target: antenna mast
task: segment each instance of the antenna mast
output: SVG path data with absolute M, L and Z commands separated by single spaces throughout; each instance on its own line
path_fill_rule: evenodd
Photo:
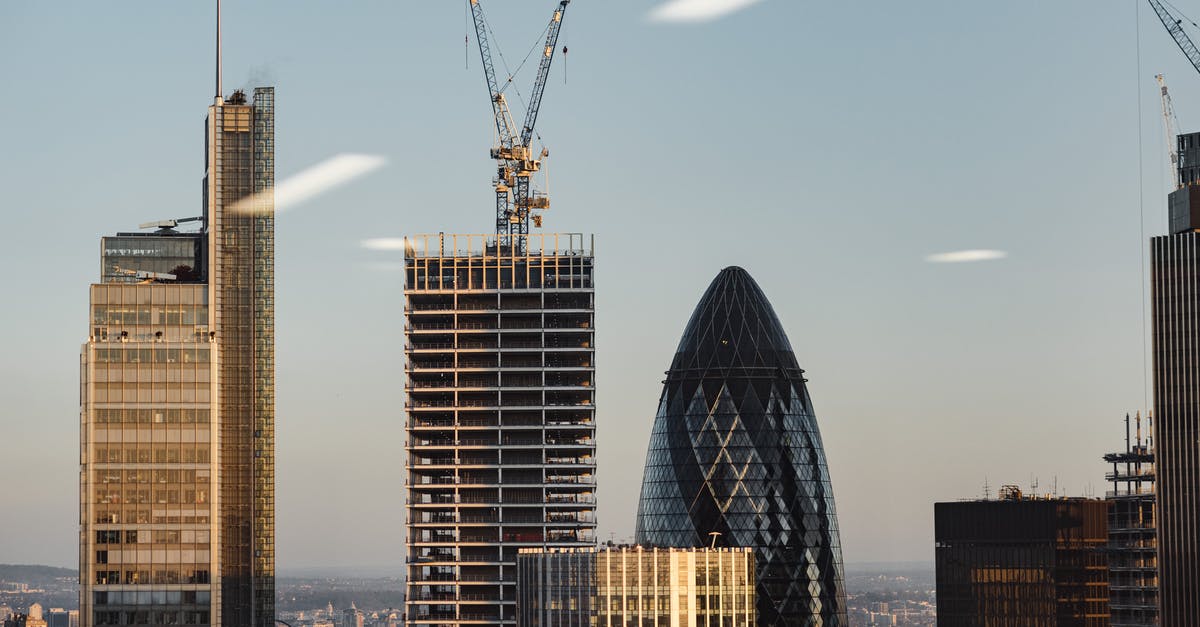
M 215 83 L 215 101 L 219 104 L 222 99 L 222 52 L 221 29 L 221 0 L 216 0 L 216 44 Z

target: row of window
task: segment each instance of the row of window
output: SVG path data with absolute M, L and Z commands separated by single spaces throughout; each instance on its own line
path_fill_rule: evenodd
M 181 488 L 177 486 L 172 489 L 139 490 L 127 489 L 123 493 L 119 490 L 112 489 L 105 487 L 97 487 L 94 496 L 94 503 L 101 504 L 163 504 L 178 505 L 182 504 L 197 505 L 204 505 L 209 503 L 209 493 L 206 485 L 197 490 L 195 486 L 185 486 Z
M 188 604 L 208 605 L 211 600 L 211 594 L 209 590 L 126 590 L 122 591 L 93 591 L 93 604 L 98 605 L 169 605 Z
M 93 305 L 93 323 L 100 325 L 128 326 L 141 325 L 191 326 L 197 324 L 204 325 L 208 324 L 208 306 L 174 305 L 159 306 L 141 305 Z
M 209 383 L 188 384 L 140 383 L 136 384 L 122 383 L 96 384 L 93 388 L 92 402 L 97 403 L 195 403 L 206 404 L 210 402 L 212 395 Z
M 193 470 L 189 469 L 124 470 L 118 469 L 102 469 L 94 471 L 93 480 L 98 484 L 147 484 L 151 483 L 160 484 L 194 484 L 198 486 L 205 486 L 209 484 L 210 478 L 210 471 L 206 469 Z
M 96 543 L 108 545 L 113 544 L 134 544 L 143 543 L 166 544 L 190 544 L 194 543 L 207 544 L 210 538 L 210 531 L 206 529 L 186 530 L 97 530 L 96 535 Z
M 136 348 L 114 347 L 100 347 L 95 349 L 94 363 L 208 363 L 210 359 L 210 351 L 208 346 L 202 344 L 200 347 L 184 348 Z
M 102 550 L 96 551 L 95 564 L 100 565 L 115 565 L 124 564 L 126 568 L 138 566 L 148 567 L 152 564 L 198 564 L 203 565 L 209 563 L 211 558 L 210 548 L 200 549 L 158 549 L 154 550 L 146 549 Z
M 92 411 L 93 420 L 98 423 L 139 424 L 208 424 L 210 420 L 210 409 L 96 409 Z
M 94 462 L 99 463 L 210 463 L 210 448 L 206 445 L 192 447 L 190 442 L 168 447 L 162 446 L 152 447 L 130 443 L 121 444 L 113 443 L 109 444 L 99 444 L 94 447 Z
M 98 611 L 94 611 L 94 625 L 205 625 L 209 624 L 210 615 L 208 611 L 149 611 L 145 610 L 129 611 Z
M 124 507 L 110 506 L 97 506 L 95 511 L 94 522 L 98 524 L 210 524 L 210 515 L 208 506 L 197 508 L 193 506 L 188 507 L 176 506 L 170 509 L 158 508 L 152 510 L 144 508 L 135 508 L 128 505 Z
M 193 566 L 174 565 L 163 567 L 156 567 L 153 571 L 147 570 L 124 570 L 98 569 L 95 574 L 95 581 L 96 585 L 177 584 L 204 584 L 209 583 L 209 571 L 205 568 L 197 568 Z

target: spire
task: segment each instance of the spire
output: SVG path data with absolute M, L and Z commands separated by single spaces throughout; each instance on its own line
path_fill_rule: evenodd
M 222 73 L 221 28 L 221 0 L 216 0 L 216 53 L 215 76 L 215 102 L 220 104 L 222 97 Z

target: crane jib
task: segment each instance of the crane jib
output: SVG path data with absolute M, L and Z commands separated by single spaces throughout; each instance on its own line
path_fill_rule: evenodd
M 530 176 L 540 169 L 541 158 L 534 158 L 531 145 L 535 132 L 535 128 L 567 7 L 571 0 L 560 0 L 547 28 L 545 44 L 524 121 L 519 134 L 496 75 L 488 29 L 480 0 L 468 0 L 474 22 L 475 32 L 493 111 L 499 146 L 491 150 L 491 157 L 497 161 L 496 177 L 493 182 L 496 198 L 496 229 L 499 245 L 507 245 L 513 235 L 528 235 L 531 217 L 537 227 L 541 226 L 541 215 L 530 216 L 532 212 L 549 208 L 548 198 L 531 190 Z M 522 238 L 516 243 L 523 248 L 524 242 Z

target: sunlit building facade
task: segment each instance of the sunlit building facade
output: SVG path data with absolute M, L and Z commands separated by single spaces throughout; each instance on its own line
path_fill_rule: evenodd
M 154 223 L 155 232 L 123 233 L 102 239 L 101 282 L 91 285 L 89 339 L 81 351 L 80 620 L 83 625 L 274 625 L 274 319 L 273 278 L 274 94 L 272 88 L 258 88 L 250 103 L 240 91 L 208 108 L 203 217 Z M 200 222 L 199 231 L 181 232 L 174 227 L 190 221 Z
M 498 247 L 495 235 L 443 235 L 417 236 L 406 241 L 405 315 L 406 359 L 407 625 L 513 625 L 516 621 L 517 552 L 523 548 L 594 546 L 595 540 L 595 396 L 593 259 L 591 241 L 578 234 L 514 235 Z
M 980 625 L 1006 625 L 1102 627 L 1110 626 L 1108 565 L 1108 503 L 1102 499 L 1028 498 L 1013 486 L 1006 486 L 999 500 L 935 503 L 935 537 L 937 624 L 941 627 L 976 627 Z
M 833 492 L 818 425 L 804 375 L 778 317 L 759 286 L 742 267 L 723 269 L 705 292 L 687 324 L 666 377 L 649 444 L 637 520 L 637 543 L 647 546 L 676 547 L 729 546 L 755 549 L 758 624 L 764 626 L 847 625 L 847 612 L 840 541 Z
M 634 546 L 555 550 L 522 549 L 518 557 L 518 627 L 624 627 L 628 625 L 666 627 L 754 627 L 756 618 L 755 562 L 753 549 L 660 549 Z

